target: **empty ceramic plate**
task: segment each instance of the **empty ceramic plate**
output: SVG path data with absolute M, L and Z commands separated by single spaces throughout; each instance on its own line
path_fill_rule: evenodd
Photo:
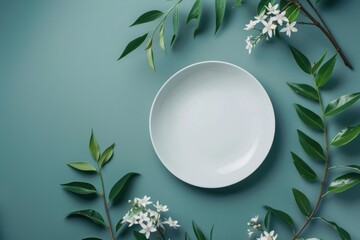
M 238 182 L 247 177 L 257 169 L 266 157 L 271 147 L 275 131 L 275 119 L 272 104 L 266 92 L 262 86 L 251 74 L 239 67 L 229 63 L 214 61 L 207 61 L 194 64 L 182 69 L 170 78 L 161 88 L 155 98 L 151 109 L 149 123 L 151 141 L 160 160 L 171 173 L 180 179 L 192 185 L 207 188 L 216 188 L 228 186 Z

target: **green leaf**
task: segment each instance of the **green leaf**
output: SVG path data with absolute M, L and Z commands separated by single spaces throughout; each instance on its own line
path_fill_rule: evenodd
M 242 6 L 243 0 L 236 0 L 236 3 L 231 7 L 234 8 Z
M 347 127 L 340 132 L 332 139 L 330 144 L 334 146 L 342 146 L 347 144 L 356 138 L 360 133 L 360 124 L 354 127 Z
M 309 74 L 311 74 L 311 65 L 309 60 L 304 54 L 294 47 L 293 47 L 289 45 L 289 47 L 294 58 L 299 67 L 306 73 Z
M 347 169 L 354 170 L 360 173 L 360 166 L 356 165 L 347 165 L 343 166 L 334 166 L 330 168 L 343 168 Z
M 307 125 L 313 128 L 324 130 L 324 124 L 322 120 L 317 114 L 310 110 L 298 104 L 294 104 L 296 111 L 300 119 Z
M 338 234 L 341 239 L 342 240 L 351 240 L 351 236 L 350 235 L 347 231 L 340 227 L 335 223 L 328 220 L 322 217 L 318 218 L 322 220 L 325 222 L 329 225 L 336 231 L 337 231 Z
M 185 235 L 185 240 L 190 240 L 190 238 L 186 232 Z
M 119 60 L 121 59 L 136 49 L 144 42 L 147 37 L 148 33 L 145 34 L 141 36 L 136 38 L 130 42 L 128 44 L 125 48 L 121 55 L 118 59 Z
M 279 219 L 289 226 L 290 226 L 293 231 L 295 228 L 294 222 L 293 221 L 291 217 L 286 213 L 277 209 L 272 208 L 268 206 L 265 206 L 266 209 L 271 211 L 271 215 L 272 214 Z
M 187 20 L 186 24 L 188 24 L 193 19 L 197 21 L 197 26 L 195 28 L 193 36 L 195 37 L 197 34 L 199 30 L 200 21 L 202 10 L 202 0 L 196 0 L 187 18 Z
M 143 234 L 139 232 L 135 231 L 133 231 L 133 235 L 135 236 L 136 240 L 147 240 L 146 236 Z
M 360 97 L 360 92 L 356 92 L 358 93 L 355 93 L 344 95 L 330 102 L 327 106 L 325 110 L 325 115 L 328 116 L 337 114 L 343 111 L 355 103 Z
M 91 153 L 94 160 L 97 161 L 99 160 L 100 153 L 99 146 L 93 133 L 93 132 L 92 130 L 89 144 L 89 148 Z
M 159 42 L 160 48 L 164 51 L 166 51 L 166 48 L 164 40 L 164 37 L 165 27 L 163 23 L 160 28 L 158 38 L 159 36 Z
M 103 240 L 101 238 L 93 237 L 88 237 L 86 238 L 81 239 L 83 240 Z
M 317 159 L 324 160 L 325 160 L 325 155 L 323 149 L 320 144 L 301 131 L 297 129 L 298 133 L 299 141 L 305 152 L 309 155 Z
M 319 68 L 323 61 L 327 53 L 328 52 L 325 52 L 320 59 L 316 62 L 314 64 L 312 67 L 311 72 L 312 70 L 312 74 L 315 74 L 318 68 Z
M 162 12 L 158 10 L 152 10 L 143 14 L 132 24 L 129 26 L 131 27 L 135 25 L 141 24 L 153 21 L 159 18 L 163 15 L 163 12 Z
M 92 221 L 97 224 L 104 226 L 106 225 L 103 218 L 100 213 L 92 209 L 84 209 L 86 210 L 81 210 L 72 212 L 67 215 L 70 216 L 82 216 Z
M 69 182 L 71 183 L 61 184 L 61 185 L 65 190 L 78 194 L 83 195 L 87 195 L 97 193 L 96 187 L 92 185 L 92 184 L 84 182 Z
M 257 14 L 259 15 L 265 10 L 267 5 L 269 4 L 267 3 L 272 3 L 273 5 L 274 1 L 275 0 L 261 0 L 258 5 L 257 8 Z
M 284 15 L 288 18 L 289 22 L 291 22 L 296 21 L 300 14 L 300 7 L 297 6 L 293 4 L 291 4 L 286 10 L 286 15 Z
M 226 0 L 215 0 L 215 6 L 216 20 L 216 24 L 215 35 L 221 26 L 222 25 L 225 14 L 226 6 Z
M 297 170 L 302 177 L 307 180 L 313 180 L 317 179 L 317 175 L 316 174 L 309 165 L 298 156 L 295 153 L 291 152 L 293 162 Z
M 351 172 L 352 173 L 348 173 L 337 178 L 333 181 L 331 183 L 326 194 L 329 193 L 340 193 L 345 191 L 359 184 L 360 182 L 360 175 L 359 173 Z
M 109 162 L 111 159 L 113 155 L 114 151 L 115 144 L 114 143 L 106 149 L 102 154 L 100 158 L 100 160 L 101 166 L 102 166 Z
M 122 217 L 117 223 L 115 229 L 116 232 L 118 232 L 123 225 L 122 221 L 123 221 Z
M 176 7 L 173 14 L 173 32 L 174 32 L 172 37 L 170 45 L 174 45 L 173 44 L 175 40 L 177 35 L 179 23 L 179 9 L 177 5 Z
M 265 216 L 264 221 L 264 225 L 266 229 L 269 229 L 271 218 L 271 210 L 268 210 Z
M 213 225 L 210 232 L 210 240 L 213 240 L 213 237 L 214 225 Z
M 335 54 L 334 56 L 321 66 L 316 77 L 316 83 L 317 87 L 321 87 L 325 85 L 327 83 L 331 76 L 336 63 L 336 59 L 337 55 Z
M 155 68 L 154 59 L 153 52 L 152 48 L 150 48 L 146 50 L 147 54 L 147 59 L 149 64 L 153 71 L 154 70 L 155 72 Z
M 130 172 L 125 175 L 117 182 L 114 185 L 111 189 L 109 195 L 109 201 L 113 201 L 118 197 L 119 197 L 126 187 L 130 182 L 133 177 L 138 175 L 140 174 L 136 173 Z
M 288 6 L 289 2 L 289 0 L 280 0 L 280 8 L 279 6 L 280 10 L 284 10 L 284 8 Z
M 84 162 L 71 162 L 73 163 L 68 163 L 67 165 L 77 170 L 87 172 L 97 172 L 96 168 L 91 165 L 90 163 Z
M 306 84 L 290 83 L 291 82 L 287 83 L 294 92 L 298 94 L 311 100 L 318 101 L 319 101 L 319 97 L 317 92 L 316 89 L 315 89 L 309 85 Z
M 194 221 L 193 220 L 192 224 L 195 235 L 197 239 L 198 240 L 206 240 L 206 238 L 204 234 Z
M 292 189 L 295 200 L 300 210 L 305 216 L 309 216 L 310 214 L 310 202 L 306 195 L 297 189 L 294 188 Z

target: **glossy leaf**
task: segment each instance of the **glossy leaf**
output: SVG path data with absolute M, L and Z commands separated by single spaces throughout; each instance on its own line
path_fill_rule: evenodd
M 337 114 L 343 111 L 355 103 L 360 97 L 360 92 L 356 92 L 358 93 L 355 93 L 344 95 L 334 100 L 329 103 L 325 110 L 325 115 L 328 116 Z
M 285 10 L 283 9 L 289 5 L 289 0 L 280 0 L 280 5 L 279 3 L 280 7 L 279 6 L 280 10 Z
M 293 188 L 292 190 L 293 192 L 294 198 L 300 210 L 305 216 L 309 216 L 310 214 L 310 202 L 306 195 L 297 189 Z
M 132 24 L 129 26 L 131 27 L 136 25 L 145 23 L 153 21 L 159 18 L 160 18 L 163 14 L 164 13 L 158 10 L 152 10 L 143 14 Z
M 192 224 L 195 235 L 197 239 L 198 240 L 206 240 L 206 238 L 204 234 L 195 222 L 193 220 Z
M 289 45 L 291 52 L 295 60 L 298 65 L 305 73 L 310 74 L 311 74 L 311 65 L 309 60 L 304 54 L 294 47 L 293 47 Z
M 343 166 L 335 166 L 331 168 L 343 168 L 347 169 L 354 170 L 360 173 L 360 166 L 356 165 L 347 165 Z
M 298 94 L 311 100 L 318 101 L 319 101 L 319 97 L 317 92 L 316 89 L 315 89 L 309 85 L 305 84 L 291 83 L 287 83 L 294 92 Z
M 133 177 L 138 175 L 138 173 L 136 173 L 130 172 L 125 175 L 116 183 L 114 185 L 111 189 L 109 195 L 109 201 L 113 201 L 118 197 L 119 197 L 126 187 L 130 182 Z
M 83 240 L 103 240 L 101 238 L 93 237 L 88 237 L 86 238 L 81 239 Z
M 154 70 L 155 72 L 155 66 L 153 52 L 152 48 L 148 48 L 147 50 L 146 48 L 147 55 L 147 59 L 149 64 L 153 71 Z
M 174 45 L 173 44 L 176 38 L 178 30 L 179 22 L 179 9 L 177 5 L 176 7 L 173 14 L 173 34 L 170 45 Z
M 338 234 L 341 239 L 342 240 L 351 240 L 351 237 L 349 233 L 345 230 L 337 225 L 337 224 L 322 217 L 320 217 L 320 219 L 327 223 L 329 225 L 336 231 L 337 231 Z
M 160 28 L 158 38 L 159 36 L 159 42 L 160 48 L 164 51 L 166 51 L 166 48 L 164 38 L 165 27 L 163 23 Z
M 213 237 L 214 225 L 213 225 L 210 232 L 210 240 L 213 240 Z
M 337 134 L 332 140 L 330 144 L 336 146 L 342 146 L 347 144 L 356 138 L 360 133 L 360 124 L 354 127 L 347 127 Z
M 291 4 L 286 10 L 286 15 L 284 15 L 288 18 L 289 22 L 292 22 L 297 20 L 300 14 L 300 7 L 297 6 L 293 4 Z
M 92 130 L 89 144 L 89 148 L 92 156 L 95 161 L 98 161 L 99 159 L 100 153 L 99 146 L 94 135 L 93 131 Z
M 293 221 L 291 217 L 286 213 L 277 209 L 272 208 L 268 206 L 265 206 L 266 209 L 271 211 L 271 215 L 272 214 L 280 220 L 284 222 L 286 224 L 291 227 L 292 230 L 296 229 Z
M 334 55 L 333 57 L 323 64 L 323 66 L 321 66 L 316 77 L 316 83 L 317 87 L 321 87 L 325 85 L 327 83 L 331 76 L 336 63 L 336 56 L 338 55 Z
M 317 114 L 310 110 L 298 104 L 294 104 L 296 111 L 300 119 L 307 125 L 313 128 L 324 130 L 324 124 L 322 120 Z
M 264 219 L 264 225 L 266 229 L 268 229 L 270 225 L 271 217 L 271 210 L 267 210 L 267 212 Z
M 93 194 L 97 192 L 96 188 L 92 184 L 84 182 L 69 182 L 71 183 L 61 184 L 61 185 L 65 190 L 78 194 L 82 195 L 86 195 Z
M 274 4 L 274 0 L 261 0 L 258 5 L 257 8 L 257 12 L 259 16 L 265 9 L 266 11 L 266 5 L 267 7 L 268 3 L 270 3 Z
M 242 6 L 243 0 L 236 0 L 236 3 L 231 7 L 234 8 Z
M 301 131 L 297 129 L 298 133 L 299 141 L 305 152 L 309 155 L 317 159 L 324 160 L 325 160 L 325 155 L 323 149 L 320 144 Z
M 102 154 L 100 158 L 100 160 L 101 166 L 102 166 L 109 162 L 111 159 L 113 155 L 114 151 L 115 144 L 113 144 L 107 148 Z
M 185 240 L 190 240 L 190 238 L 186 232 L 185 235 Z
M 359 173 L 351 172 L 352 173 L 348 173 L 337 178 L 333 181 L 331 183 L 328 190 L 328 193 L 338 193 L 343 192 L 359 184 L 360 182 L 360 175 Z
M 133 231 L 133 234 L 136 240 L 147 240 L 146 236 L 143 234 L 137 231 Z
M 216 20 L 216 24 L 215 35 L 221 26 L 222 25 L 225 14 L 226 6 L 226 0 L 215 0 L 215 8 Z
M 322 63 L 324 59 L 327 54 L 327 52 L 325 52 L 319 60 L 314 63 L 314 65 L 313 65 L 311 70 L 314 75 Z
M 317 179 L 317 175 L 316 174 L 309 165 L 298 156 L 295 153 L 291 152 L 293 162 L 297 170 L 302 177 L 307 180 L 313 180 Z
M 84 162 L 71 162 L 73 163 L 68 163 L 67 165 L 77 170 L 87 172 L 97 172 L 96 168 L 91 165 L 90 163 Z
M 100 213 L 92 209 L 84 209 L 86 210 L 81 210 L 72 212 L 67 215 L 70 216 L 82 216 L 92 221 L 97 224 L 104 226 L 105 226 L 105 223 L 103 218 Z
M 196 26 L 193 34 L 194 38 L 197 34 L 199 30 L 200 21 L 202 10 L 202 0 L 196 0 L 191 9 L 189 14 L 187 18 L 187 24 L 194 19 L 197 23 L 197 26 Z
M 116 232 L 118 232 L 123 225 L 122 221 L 123 221 L 122 217 L 117 223 L 115 229 Z
M 147 37 L 148 33 L 145 34 L 141 36 L 136 38 L 130 42 L 128 44 L 125 48 L 121 55 L 118 59 L 119 60 L 121 59 L 136 49 L 144 42 Z

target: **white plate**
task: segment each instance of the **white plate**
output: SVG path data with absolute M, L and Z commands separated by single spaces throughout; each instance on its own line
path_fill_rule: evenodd
M 267 155 L 272 144 L 275 130 L 275 119 L 272 104 L 266 92 L 260 83 L 250 74 L 242 68 L 225 62 L 213 61 L 207 61 L 194 64 L 187 67 L 174 74 L 161 88 L 154 99 L 150 113 L 149 124 L 151 140 L 158 157 L 167 169 L 178 178 L 192 185 L 207 188 L 215 188 L 224 187 L 240 181 L 255 171 L 261 164 Z

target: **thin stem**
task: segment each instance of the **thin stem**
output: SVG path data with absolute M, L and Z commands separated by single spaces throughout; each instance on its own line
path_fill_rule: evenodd
M 309 22 L 299 21 L 296 23 L 306 25 L 314 25 L 314 23 L 313 22 Z
M 101 167 L 99 163 L 98 165 L 99 168 L 98 173 L 100 178 L 102 190 L 101 196 L 102 198 L 105 211 L 108 224 L 107 226 L 110 237 L 111 240 L 115 240 L 114 234 L 112 229 L 112 225 L 109 213 L 108 206 L 105 196 L 105 191 L 104 182 L 101 171 Z
M 312 9 L 318 17 L 321 22 L 323 25 L 327 30 L 331 35 L 331 32 L 327 25 L 320 14 L 317 9 L 312 3 L 310 0 L 306 0 Z
M 347 58 L 337 42 L 331 32 L 324 26 L 313 17 L 298 0 L 293 0 L 293 3 L 297 5 L 301 10 L 314 24 L 317 27 L 323 32 L 332 44 L 343 60 L 344 63 L 348 68 L 353 69 L 353 67 Z
M 323 104 L 320 93 L 318 88 L 316 88 L 319 99 L 319 103 L 322 114 L 322 118 L 324 123 L 324 134 L 325 154 L 325 160 L 324 175 L 321 184 L 318 196 L 316 202 L 312 211 L 304 223 L 291 239 L 291 240 L 295 240 L 297 238 L 310 222 L 313 218 L 319 207 L 322 199 L 326 181 L 327 181 L 328 172 L 329 168 L 329 146 L 327 138 L 327 134 L 326 117 L 325 117 Z
M 163 240 L 167 240 L 166 239 L 164 235 L 161 231 L 161 229 L 160 229 L 157 227 L 156 227 L 161 236 Z

